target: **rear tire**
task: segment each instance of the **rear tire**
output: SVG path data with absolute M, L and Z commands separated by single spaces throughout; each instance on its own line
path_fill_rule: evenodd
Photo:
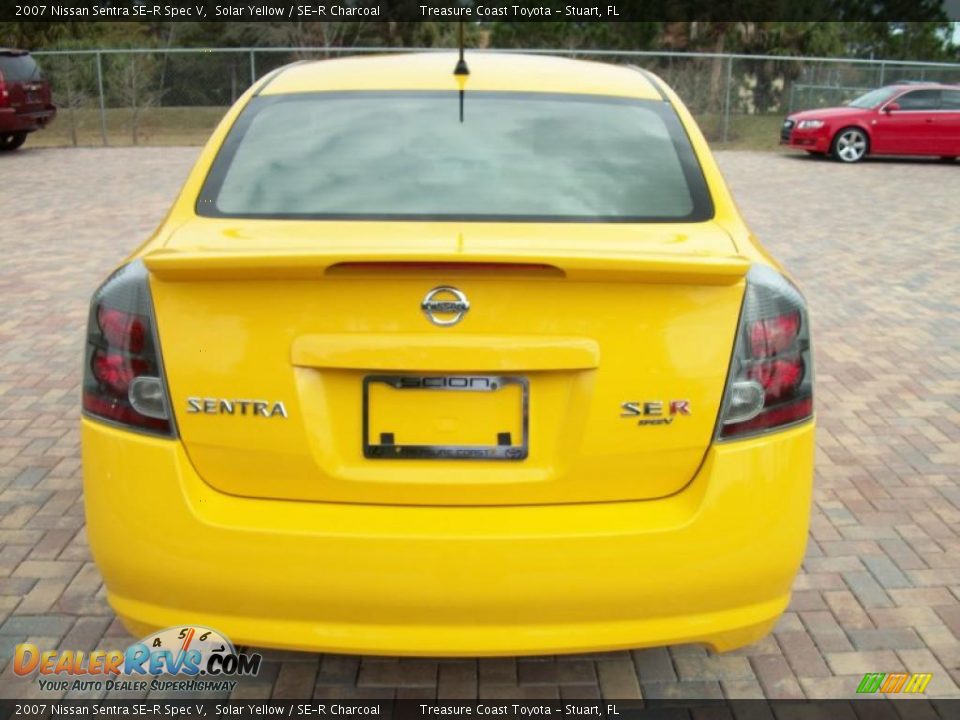
M 835 136 L 831 145 L 831 154 L 836 160 L 846 163 L 855 163 L 863 159 L 869 151 L 869 139 L 864 131 L 855 127 L 842 128 Z
M 18 149 L 26 141 L 27 133 L 22 133 L 0 134 L 0 152 L 12 151 Z

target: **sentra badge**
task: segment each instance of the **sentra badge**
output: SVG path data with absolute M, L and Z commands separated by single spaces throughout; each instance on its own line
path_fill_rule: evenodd
M 187 414 L 232 415 L 270 418 L 275 417 L 288 418 L 287 409 L 282 401 L 271 401 L 247 399 L 235 399 L 187 397 Z

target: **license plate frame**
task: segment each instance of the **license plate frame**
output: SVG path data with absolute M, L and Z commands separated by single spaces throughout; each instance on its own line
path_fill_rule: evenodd
M 391 459 L 408 460 L 464 460 L 523 461 L 529 456 L 529 381 L 526 377 L 509 375 L 465 374 L 450 375 L 444 374 L 374 374 L 363 377 L 362 387 L 362 443 L 364 457 L 368 459 L 387 460 Z M 410 444 L 387 442 L 370 442 L 370 386 L 376 383 L 386 384 L 397 390 L 474 393 L 479 392 L 497 392 L 508 386 L 520 386 L 521 437 L 518 444 L 511 437 L 509 444 L 482 445 L 444 444 Z

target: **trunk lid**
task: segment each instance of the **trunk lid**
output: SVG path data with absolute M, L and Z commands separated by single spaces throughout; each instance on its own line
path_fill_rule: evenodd
M 656 498 L 678 491 L 693 478 L 712 439 L 737 325 L 747 267 L 728 235 L 712 223 L 650 225 L 288 222 L 198 219 L 177 230 L 164 247 L 146 256 L 170 395 L 180 436 L 198 473 L 211 485 L 229 494 L 302 500 L 419 505 L 540 504 Z M 430 290 L 455 287 L 470 303 L 457 324 L 434 325 L 422 305 Z M 463 309 L 456 295 L 442 290 L 427 308 L 443 323 Z

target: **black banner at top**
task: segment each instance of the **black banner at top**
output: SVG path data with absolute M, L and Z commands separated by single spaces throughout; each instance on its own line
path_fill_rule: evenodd
M 240 701 L 178 698 L 168 699 L 150 697 L 137 700 L 64 700 L 37 698 L 25 700 L 0 700 L 0 718 L 54 718 L 84 716 L 163 718 L 231 718 L 257 720 L 267 717 L 325 720 L 332 718 L 380 720 L 539 720 L 544 717 L 564 720 L 686 720 L 693 718 L 748 718 L 762 720 L 779 718 L 847 720 L 886 720 L 891 717 L 906 720 L 954 720 L 960 710 L 960 700 L 918 698 L 914 700 L 871 699 L 839 700 L 615 700 L 550 700 L 536 701 L 516 699 L 480 700 L 338 700 L 310 699 L 285 701 L 269 700 Z
M 864 3 L 856 0 L 742 0 L 736 3 L 711 2 L 704 0 L 338 0 L 324 0 L 0 0 L 0 21 L 180 21 L 201 22 L 250 21 L 387 22 L 457 21 L 471 22 L 516 21 L 580 22 L 703 21 L 929 21 L 933 12 L 941 20 L 960 20 L 960 0 L 945 0 L 938 12 L 935 1 L 899 2 L 891 0 Z

